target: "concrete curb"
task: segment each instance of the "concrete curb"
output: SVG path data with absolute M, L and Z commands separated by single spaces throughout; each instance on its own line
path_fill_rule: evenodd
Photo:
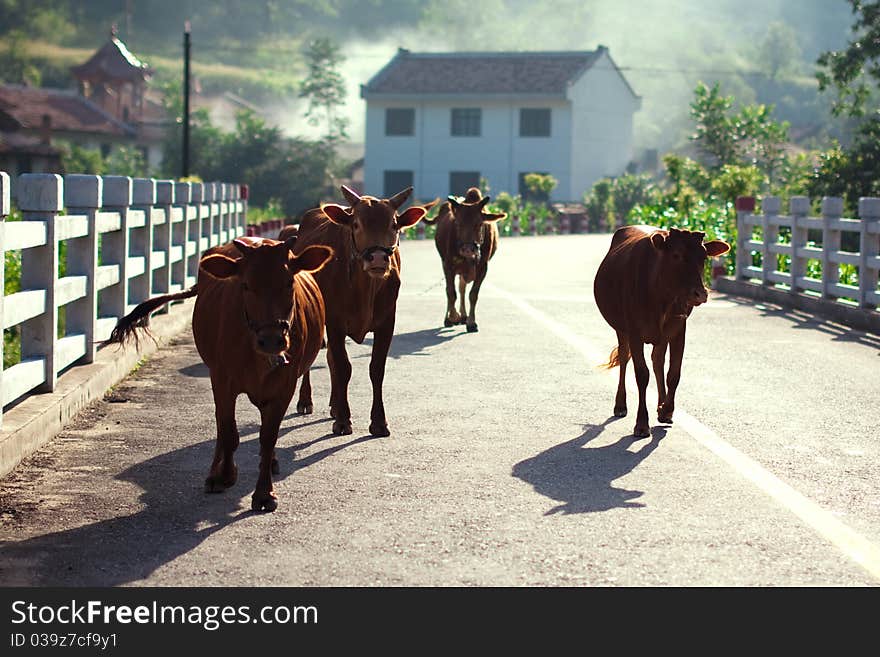
M 138 350 L 131 345 L 122 350 L 112 347 L 99 349 L 94 363 L 73 367 L 60 376 L 55 392 L 31 395 L 4 413 L 2 429 L 0 433 L 0 478 L 9 473 L 24 459 L 60 433 L 68 422 L 83 408 L 94 400 L 102 397 L 110 388 L 123 379 L 145 358 L 154 353 L 170 339 L 184 331 L 190 324 L 194 299 L 172 305 L 169 313 L 153 316 L 149 327 L 159 346 L 147 337 L 141 340 Z
M 747 281 L 737 280 L 731 277 L 720 277 L 715 280 L 714 289 L 720 292 L 737 295 L 761 301 L 768 301 L 789 308 L 794 308 L 820 316 L 861 331 L 880 335 L 880 312 L 847 306 L 840 303 L 803 294 L 792 294 L 787 291 Z

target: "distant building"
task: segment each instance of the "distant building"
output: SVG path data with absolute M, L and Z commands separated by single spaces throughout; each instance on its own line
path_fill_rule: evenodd
M 106 157 L 117 146 L 138 147 L 151 169 L 160 166 L 166 120 L 164 110 L 159 103 L 147 98 L 147 86 L 153 70 L 138 60 L 117 37 L 114 29 L 109 40 L 84 64 L 72 67 L 71 72 L 79 84 L 79 91 L 10 85 L 0 85 L 0 169 L 15 175 L 26 172 L 60 172 L 59 151 L 52 140 L 64 140 L 82 147 L 98 150 Z
M 412 184 L 419 199 L 459 194 L 485 177 L 494 195 L 500 192 L 525 193 L 524 176 L 528 173 L 552 174 L 559 182 L 550 199 L 554 201 L 578 200 L 601 177 L 622 175 L 633 157 L 633 116 L 642 103 L 611 58 L 606 47 L 594 51 L 558 52 L 500 52 L 414 53 L 403 49 L 360 90 L 366 102 L 364 192 L 386 196 Z

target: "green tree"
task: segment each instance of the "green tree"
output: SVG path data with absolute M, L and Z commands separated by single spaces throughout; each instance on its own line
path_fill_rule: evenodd
M 346 61 L 339 46 L 327 38 L 319 38 L 311 41 L 307 46 L 305 53 L 308 69 L 308 73 L 300 88 L 299 97 L 308 99 L 309 106 L 305 115 L 310 125 L 316 126 L 324 122 L 326 130 L 325 134 L 327 139 L 335 140 L 347 138 L 348 119 L 339 115 L 339 111 L 345 104 L 346 91 L 344 77 L 338 69 Z
M 872 90 L 876 92 L 880 81 L 880 1 L 848 0 L 855 18 L 852 28 L 852 38 L 845 49 L 837 51 L 826 51 L 819 56 L 817 63 L 820 67 L 816 74 L 820 91 L 835 87 L 838 94 L 834 109 L 835 114 L 847 113 L 853 116 L 863 116 Z
M 820 67 L 817 75 L 820 91 L 836 87 L 837 95 L 833 110 L 836 115 L 845 114 L 860 120 L 851 146 L 845 150 L 834 148 L 822 159 L 810 183 L 810 190 L 816 193 L 837 190 L 845 198 L 850 211 L 856 211 L 859 196 L 880 196 L 880 111 L 872 100 L 880 91 L 880 1 L 849 0 L 855 20 L 852 26 L 852 38 L 845 49 L 838 51 L 828 51 L 821 54 L 816 62 Z

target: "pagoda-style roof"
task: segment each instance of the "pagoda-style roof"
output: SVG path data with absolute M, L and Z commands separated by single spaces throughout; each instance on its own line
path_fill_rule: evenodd
M 85 63 L 71 68 L 72 74 L 79 80 L 93 83 L 98 82 L 144 82 L 152 76 L 153 70 L 140 60 L 128 50 L 124 43 L 118 39 L 113 31 L 109 40 Z

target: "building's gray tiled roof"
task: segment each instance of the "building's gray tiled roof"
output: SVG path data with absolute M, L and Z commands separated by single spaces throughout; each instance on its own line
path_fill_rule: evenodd
M 593 64 L 606 49 L 601 46 L 595 51 L 546 52 L 469 52 L 447 53 L 414 53 L 403 49 L 362 88 L 362 95 L 385 94 L 482 94 L 490 95 L 523 94 L 563 95 L 569 85 Z

